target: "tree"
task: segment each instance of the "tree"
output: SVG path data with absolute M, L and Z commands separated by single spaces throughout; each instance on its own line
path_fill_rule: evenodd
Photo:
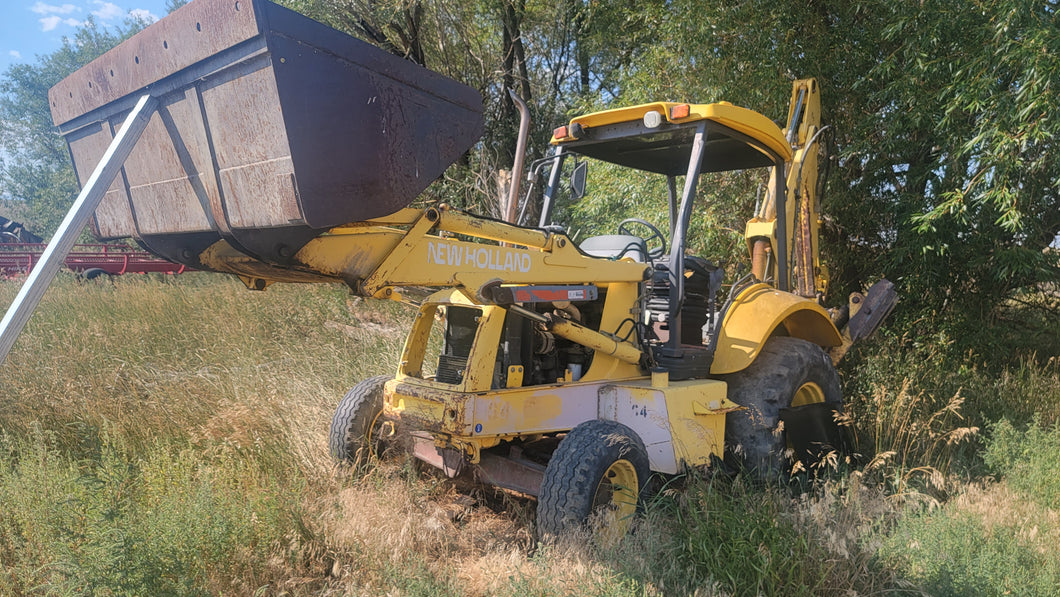
M 815 75 L 823 88 L 824 120 L 832 125 L 835 140 L 824 210 L 830 215 L 824 247 L 835 278 L 836 297 L 885 275 L 897 280 L 902 291 L 902 310 L 910 321 L 930 315 L 957 337 L 970 337 L 999 314 L 999 308 L 1013 297 L 1060 278 L 1056 252 L 1045 250 L 1060 230 L 1060 156 L 1058 152 L 1060 57 L 1056 3 L 1037 0 L 1003 0 L 996 2 L 867 3 L 829 0 L 710 3 L 676 0 L 650 15 L 658 39 L 625 67 L 616 92 L 622 104 L 666 98 L 700 102 L 726 99 L 778 117 L 783 116 L 791 79 Z M 725 203 L 746 206 L 755 189 L 739 179 L 726 179 L 704 188 L 708 206 L 700 226 L 707 231 L 733 227 L 732 210 L 715 208 Z M 718 236 L 710 243 L 717 248 L 739 247 Z
M 656 100 L 732 101 L 778 118 L 785 116 L 791 79 L 815 76 L 823 89 L 823 116 L 831 131 L 823 249 L 833 272 L 834 296 L 840 297 L 885 274 L 899 283 L 907 318 L 937 317 L 956 335 L 969 334 L 997 316 L 1008 300 L 1060 279 L 1058 252 L 1046 249 L 1060 231 L 1060 113 L 1056 109 L 1060 76 L 1060 41 L 1056 0 L 939 0 L 915 4 L 819 0 L 752 0 L 706 3 L 689 0 L 462 0 L 285 0 L 292 8 L 479 89 L 485 100 L 485 135 L 427 196 L 480 212 L 497 214 L 497 172 L 511 168 L 518 121 L 506 92 L 512 86 L 532 103 L 530 159 L 544 155 L 551 129 L 575 112 Z M 52 131 L 44 99 L 49 86 L 132 31 L 109 33 L 90 23 L 75 39 L 37 65 L 13 67 L 0 83 L 0 140 L 5 158 L 0 170 L 2 190 L 34 207 L 34 219 L 53 227 L 75 191 L 63 143 Z M 693 223 L 693 248 L 702 254 L 731 261 L 743 257 L 742 230 L 760 188 L 761 179 L 745 174 L 705 177 L 700 193 L 702 209 Z M 596 233 L 629 216 L 654 217 L 664 204 L 665 188 L 658 182 L 600 168 L 589 199 L 561 209 L 576 229 Z
M 847 163 L 857 163 L 862 175 L 845 179 L 846 197 L 871 197 L 861 212 L 865 226 L 855 234 L 864 239 L 866 229 L 882 242 L 871 265 L 900 276 L 909 312 L 939 318 L 955 335 L 968 337 L 981 344 L 990 342 L 989 334 L 979 333 L 1001 313 L 999 308 L 1016 295 L 1060 279 L 1056 253 L 1045 250 L 1060 230 L 1060 148 L 1054 140 L 1060 131 L 1060 116 L 1055 110 L 1060 72 L 1055 4 L 1027 0 L 985 3 L 947 2 L 926 3 L 909 12 L 891 5 L 880 8 L 880 45 L 890 51 L 871 67 L 864 87 L 870 116 L 855 124 L 848 142 Z M 864 212 L 886 213 L 886 226 L 873 225 Z M 836 211 L 858 211 L 858 204 L 851 201 Z

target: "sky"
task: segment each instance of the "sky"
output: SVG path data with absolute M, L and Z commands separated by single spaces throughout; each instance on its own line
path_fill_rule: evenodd
M 130 13 L 147 17 L 151 22 L 166 15 L 166 0 L 0 0 L 0 74 L 16 63 L 36 63 L 36 55 L 46 55 L 60 48 L 64 36 L 72 39 L 78 26 L 90 16 L 94 16 L 97 23 L 106 27 L 120 26 Z

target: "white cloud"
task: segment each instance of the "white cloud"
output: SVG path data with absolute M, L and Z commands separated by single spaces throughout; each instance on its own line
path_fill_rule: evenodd
M 23 56 L 21 56 L 21 52 L 17 50 L 10 50 L 8 53 L 9 56 L 15 59 L 19 59 Z
M 64 18 L 54 15 L 53 15 L 38 19 L 42 27 L 41 31 L 46 32 L 51 31 L 57 28 L 60 23 L 71 27 L 76 27 L 84 24 L 80 20 L 72 18 L 62 19 Z
M 129 15 L 131 18 L 143 21 L 147 23 L 152 23 L 158 21 L 159 17 L 145 9 L 137 8 L 129 11 Z
M 39 15 L 44 15 L 39 20 L 43 32 L 51 31 L 57 28 L 61 24 L 72 27 L 76 27 L 82 24 L 81 20 L 68 16 L 64 18 L 62 15 L 68 15 L 80 11 L 80 8 L 72 4 L 67 3 L 59 5 L 49 4 L 39 1 L 30 7 L 30 11 Z
M 110 2 L 106 2 L 101 0 L 93 0 L 93 4 L 97 5 L 99 8 L 90 12 L 93 15 L 102 21 L 111 21 L 122 17 L 125 15 L 125 11 L 118 6 Z
M 72 4 L 52 5 L 37 1 L 30 9 L 34 13 L 43 15 L 68 14 L 81 10 L 78 7 Z

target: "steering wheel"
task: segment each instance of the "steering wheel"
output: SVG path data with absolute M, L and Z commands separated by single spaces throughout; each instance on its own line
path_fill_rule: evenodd
M 666 238 L 660 230 L 648 221 L 637 218 L 629 218 L 621 222 L 618 227 L 617 233 L 621 235 L 635 236 L 640 237 L 640 235 L 632 233 L 628 225 L 633 224 L 639 225 L 645 227 L 651 232 L 651 236 L 645 238 L 645 244 L 649 245 L 652 241 L 657 240 L 660 246 L 653 248 L 648 251 L 648 257 L 654 260 L 666 255 Z

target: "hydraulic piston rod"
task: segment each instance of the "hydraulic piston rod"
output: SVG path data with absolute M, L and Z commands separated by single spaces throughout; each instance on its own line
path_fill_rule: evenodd
M 569 320 L 547 314 L 536 313 L 516 305 L 512 305 L 508 307 L 512 312 L 542 324 L 553 334 L 631 364 L 639 364 L 643 356 L 642 351 L 630 344 L 593 330 Z

